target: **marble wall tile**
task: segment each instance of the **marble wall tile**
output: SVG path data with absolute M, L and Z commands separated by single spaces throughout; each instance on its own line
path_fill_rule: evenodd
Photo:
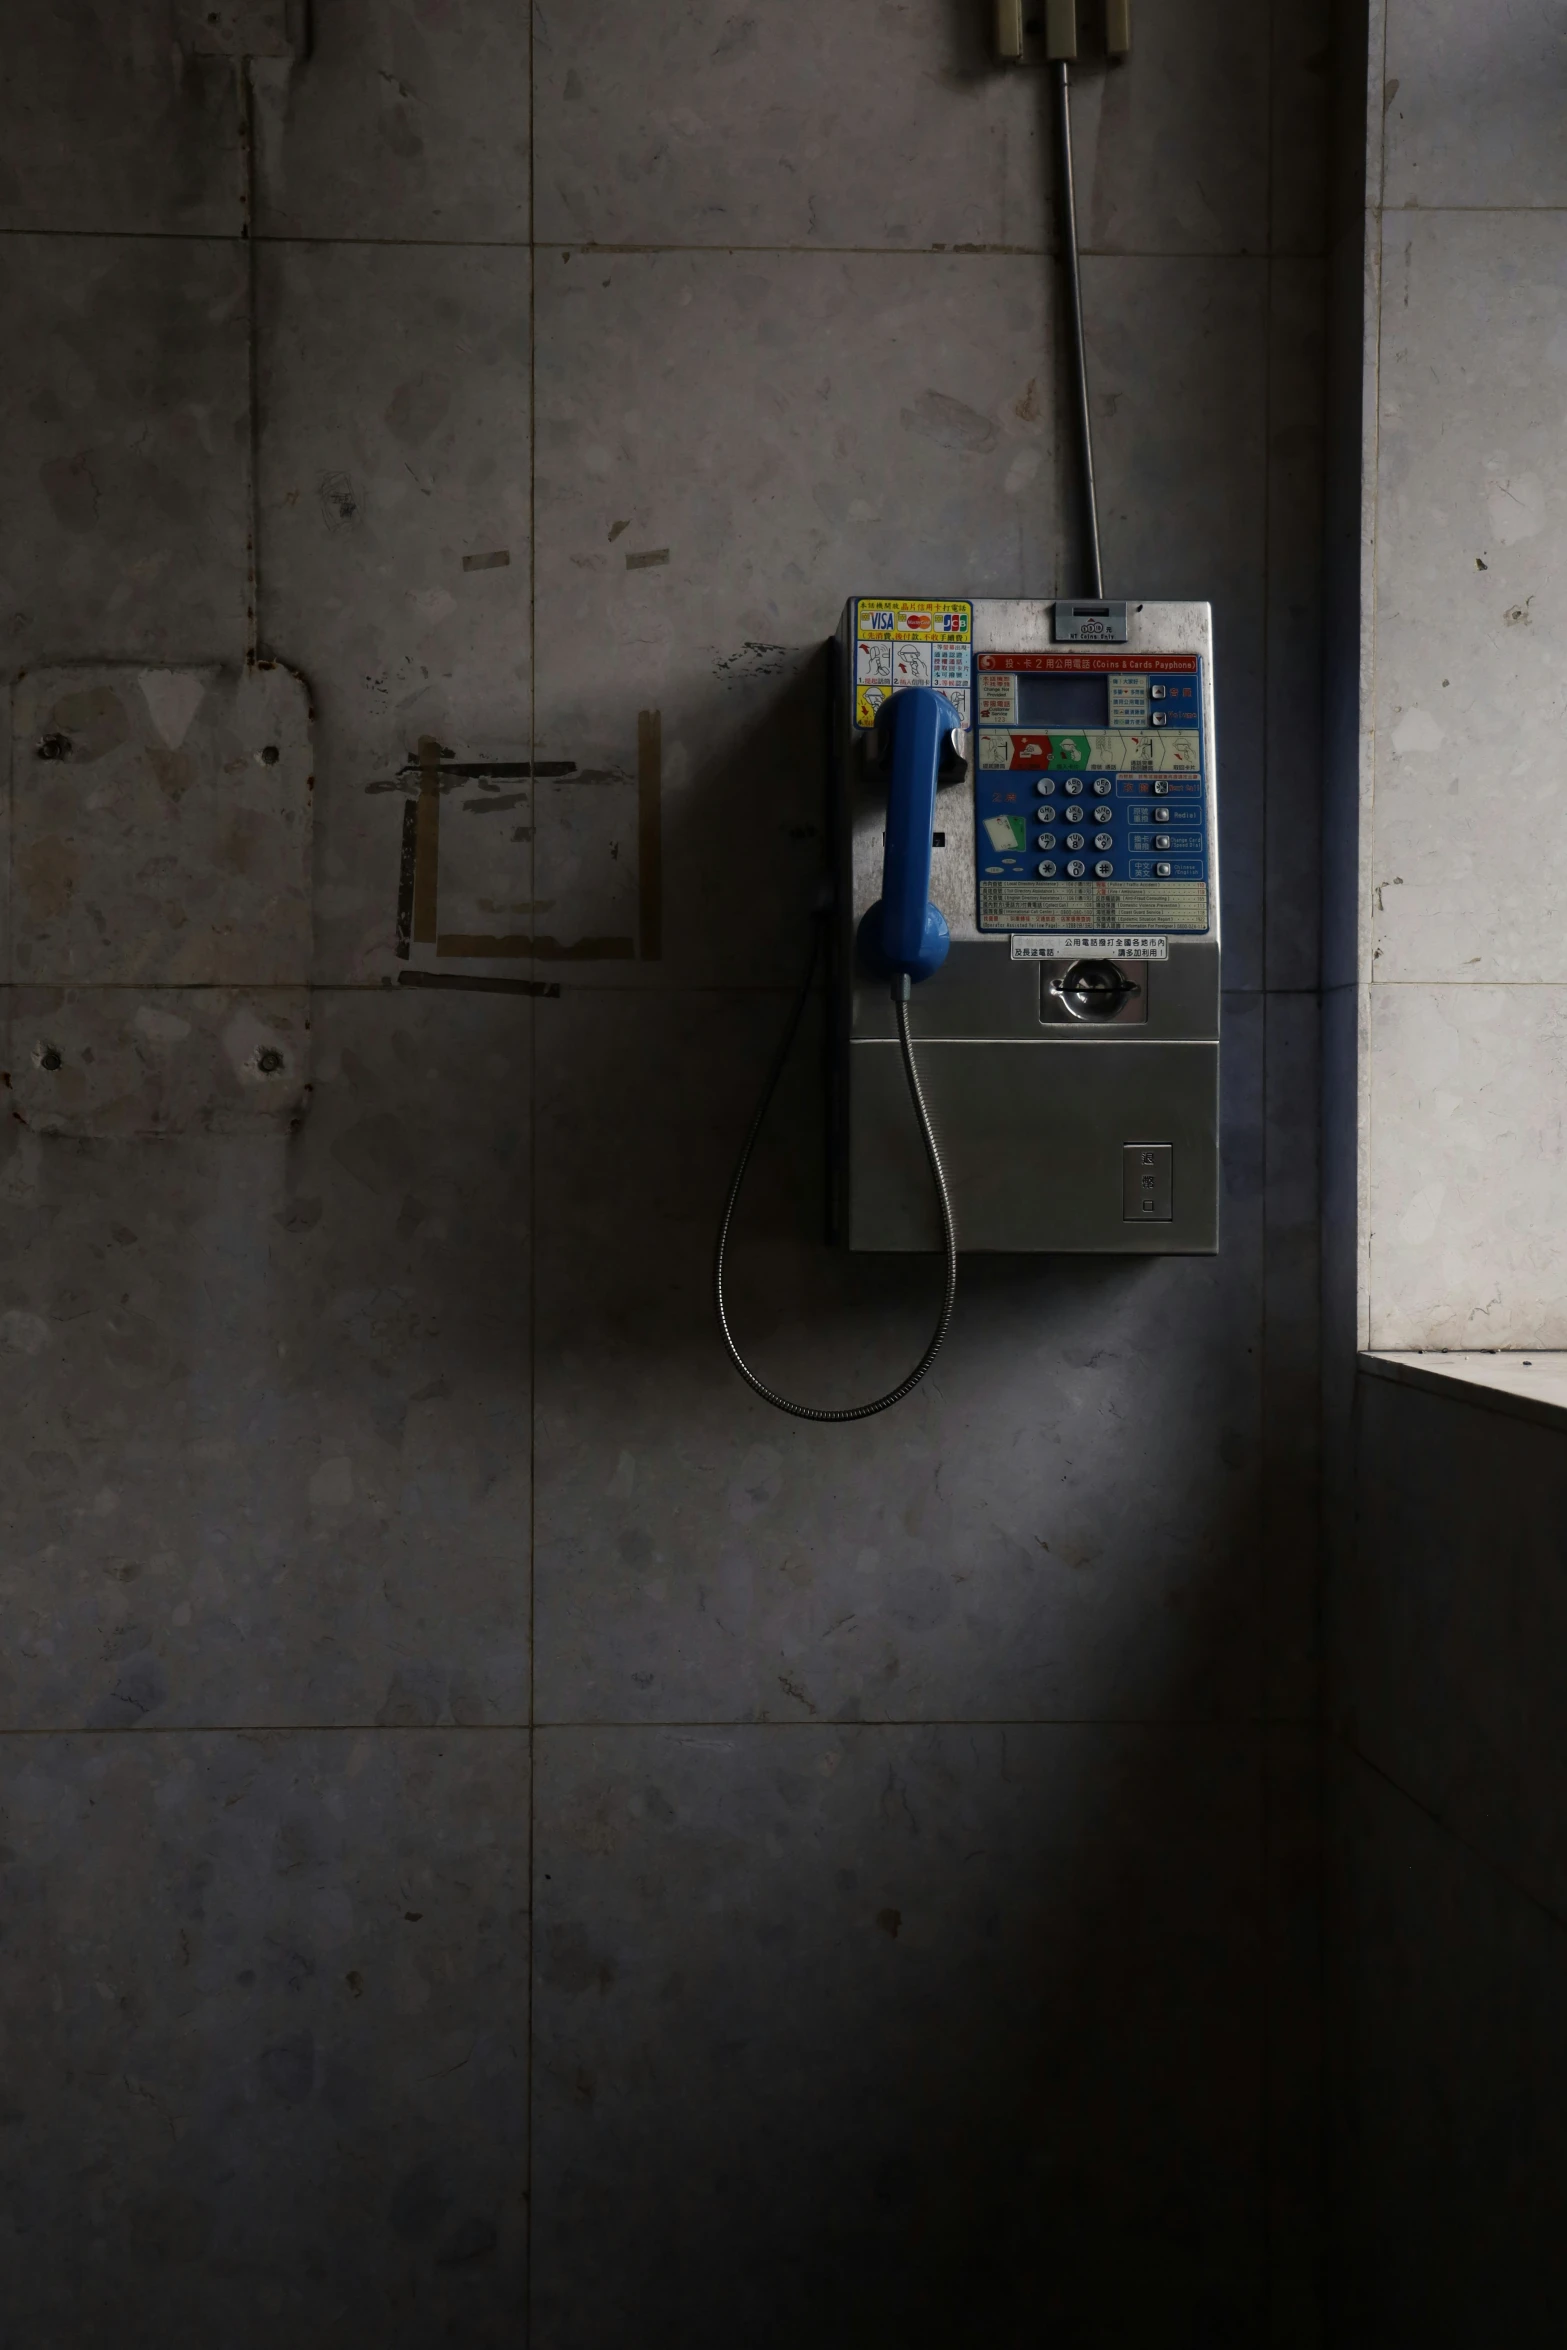
M 25 673 L 12 693 L 13 976 L 47 985 L 303 985 L 309 976 L 312 752 L 308 697 L 301 680 L 275 663 L 238 671 L 77 664 Z
M 782 998 L 571 993 L 539 1010 L 538 1712 L 546 1720 L 1102 1717 L 1253 1712 L 1258 1701 L 1258 1320 L 1261 1152 L 1258 1006 L 1227 1002 L 1225 1243 L 1219 1260 L 965 1259 L 956 1323 L 941 1361 L 909 1403 L 873 1423 L 825 1428 L 781 1418 L 747 1392 L 721 1352 L 710 1300 L 712 1240 L 729 1170 L 786 1011 Z M 750 1356 L 787 1393 L 836 1404 L 883 1392 L 922 1350 L 937 1301 L 933 1264 L 922 1259 L 854 1257 L 824 1248 L 820 1061 L 807 1040 L 793 1063 L 738 1223 L 730 1302 Z
M 526 1737 L 476 1732 L 12 1738 L 0 1742 L 0 1875 L 5 1897 L 4 2091 L 0 2099 L 0 2253 L 7 2331 L 19 2345 L 208 2341 L 257 2350 L 286 2336 L 329 2350 L 375 2340 L 414 2348 L 437 2333 L 477 2345 L 513 2343 L 523 2322 L 525 2238 L 528 1766 Z
M 1556 1347 L 1567 1344 L 1567 1247 L 1560 1218 L 1561 1106 L 1567 1081 L 1567 989 L 1561 986 L 1405 985 L 1371 988 L 1369 1222 L 1370 1345 L 1386 1349 Z
M 259 222 L 264 235 L 485 242 L 526 241 L 529 231 L 531 93 L 527 10 L 503 0 L 338 0 L 313 13 L 308 57 L 296 65 L 255 63 Z
M 849 595 L 881 585 L 980 595 L 1048 594 L 1072 585 L 1075 558 L 1063 542 L 1048 325 L 1039 273 L 1023 258 L 554 254 L 540 258 L 538 750 L 621 787 L 539 805 L 538 888 L 556 936 L 595 936 L 624 921 L 625 789 L 637 771 L 639 710 L 662 712 L 663 958 L 635 975 L 679 984 L 791 979 L 799 965 L 804 914 L 822 854 L 822 646 Z M 1110 586 L 1151 596 L 1205 596 L 1215 603 L 1229 952 L 1233 985 L 1259 977 L 1266 332 L 1265 267 L 1255 263 L 1099 261 L 1086 274 Z M 857 356 L 867 330 L 887 358 L 870 376 Z M 588 831 L 560 856 L 555 836 L 572 817 Z M 626 973 L 584 965 L 618 984 Z
M 546 239 L 596 245 L 813 246 L 864 249 L 1042 245 L 1050 164 L 1045 75 L 997 67 L 984 10 L 915 8 L 893 0 L 868 23 L 819 1 L 786 17 L 738 16 L 707 0 L 669 27 L 625 0 L 537 6 L 539 229 Z M 1234 4 L 1198 6 L 1186 1 L 1141 16 L 1133 62 L 1110 70 L 1086 51 L 1074 88 L 1083 241 L 1098 251 L 1260 252 L 1267 237 L 1268 29 L 1266 16 Z
M 1223 0 L 1209 6 L 1178 0 L 1176 5 L 1134 11 L 1134 52 L 1128 63 L 1106 70 L 1087 61 L 1097 10 L 1082 11 L 1084 56 L 1073 81 L 1074 154 L 1082 246 L 1096 255 L 1262 254 L 1269 249 L 1269 96 L 1277 78 L 1270 52 L 1269 13 Z
M 185 984 L 170 989 L 112 985 L 77 988 L 10 987 L 5 1002 L 11 1113 L 33 1135 L 92 1141 L 126 1141 L 184 1134 L 228 1134 L 291 1129 L 310 1099 L 310 1027 L 308 990 L 302 988 L 207 988 Z
M 1386 222 L 1377 489 L 1376 769 L 1373 889 L 1376 975 L 1380 980 L 1563 980 L 1567 971 L 1558 849 L 1566 791 L 1560 758 L 1559 675 L 1567 612 L 1567 466 L 1559 428 L 1567 350 L 1567 217 L 1490 214 L 1433 219 L 1391 214 Z
M 809 2340 L 1258 2340 L 1261 2296 L 1260 1772 L 1249 1731 L 810 1727 L 739 1730 L 547 1731 L 539 1739 L 535 2312 L 540 2346 L 639 2340 L 781 2344 Z
M 1561 104 L 1567 81 L 1567 45 L 1560 22 L 1528 0 L 1489 0 L 1483 12 L 1470 11 L 1457 0 L 1387 0 L 1384 62 L 1386 203 L 1391 207 L 1555 208 L 1567 201 L 1567 162 L 1560 139 Z
M 526 252 L 287 244 L 262 249 L 261 619 L 264 642 L 309 677 L 317 715 L 316 976 L 335 981 L 394 975 L 404 798 L 415 789 L 421 739 L 453 758 L 528 761 L 530 724 L 529 357 L 530 258 Z M 463 834 L 472 786 L 446 797 L 446 833 Z M 513 864 L 532 850 L 507 838 L 502 861 L 512 896 Z
M 1562 1771 L 1561 1704 L 1556 1667 L 1567 1619 L 1560 1567 L 1560 1533 L 1567 1490 L 1567 1441 L 1561 1432 L 1469 1403 L 1362 1376 L 1357 1392 L 1358 1532 L 1353 1561 L 1340 1579 L 1341 1661 L 1337 1684 L 1341 1732 L 1378 1768 L 1544 1907 L 1567 1915 L 1567 1775 Z
M 1448 2350 L 1489 2338 L 1543 2350 L 1559 2337 L 1565 2313 L 1561 2255 L 1567 2158 L 1567 1939 L 1559 1915 L 1548 1914 L 1364 1762 L 1345 1756 L 1336 1775 L 1333 1816 L 1345 1859 L 1335 1963 L 1337 2078 L 1333 2341 L 1348 2350 L 1382 2350 L 1389 2342 L 1423 2342 Z
M 246 277 L 243 247 L 209 239 L 14 236 L 0 244 L 0 342 L 28 365 L 8 367 L 0 396 L 0 489 L 8 520 L 0 555 L 0 641 L 12 669 L 37 661 L 141 659 L 177 663 L 241 659 L 245 641 Z
M 7 1389 L 5 1604 L 13 1630 L 0 1672 L 4 1724 L 119 1727 L 335 1721 L 481 1724 L 526 1718 L 528 1601 L 527 1003 L 513 998 L 375 994 L 316 998 L 313 1105 L 292 1139 L 80 1144 L 12 1129 L 5 1168 L 0 1359 Z
M 0 229 L 237 236 L 243 221 L 242 98 L 238 70 L 232 59 L 187 56 L 174 45 L 168 0 L 67 0 L 67 4 L 31 10 L 14 27 L 0 99 Z
M 891 5 L 859 18 L 816 0 L 789 13 L 740 13 L 704 0 L 668 21 L 626 0 L 538 0 L 535 10 L 538 234 L 570 245 L 789 246 L 865 249 L 1040 246 L 1045 223 L 1044 95 L 1040 76 L 1002 70 L 993 60 L 983 11 Z

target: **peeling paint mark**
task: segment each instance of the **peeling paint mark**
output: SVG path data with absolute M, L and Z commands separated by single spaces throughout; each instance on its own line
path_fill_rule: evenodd
M 625 566 L 628 571 L 635 571 L 669 564 L 670 558 L 670 549 L 665 548 L 626 554 Z
M 569 960 L 574 961 L 635 959 L 635 944 L 629 937 L 587 937 L 563 944 L 547 933 L 534 936 L 523 934 L 442 934 L 436 942 L 436 953 L 443 958 Z
M 318 499 L 324 522 L 329 529 L 338 529 L 352 524 L 358 520 L 362 511 L 362 496 L 349 475 L 343 472 L 333 472 L 323 475 L 317 485 Z
M 485 800 L 471 800 L 461 803 L 462 813 L 491 814 L 513 810 L 517 807 L 527 805 L 530 795 L 523 793 L 513 793 Z
M 439 750 L 434 763 L 415 757 L 403 765 L 393 777 L 373 780 L 363 787 L 367 796 L 405 790 L 412 780 L 422 789 L 428 776 L 435 773 L 442 793 L 454 790 L 463 782 L 524 778 L 559 779 L 574 777 L 582 781 L 597 781 L 606 779 L 595 772 L 579 775 L 574 761 L 539 761 L 495 760 L 458 762 Z
M 398 974 L 397 984 L 401 987 L 435 988 L 513 994 L 558 1000 L 562 993 L 560 983 L 492 976 L 444 973 L 410 970 Z
M 466 572 L 476 572 L 509 567 L 511 558 L 509 550 L 503 549 L 484 553 L 465 555 L 462 559 L 462 569 Z
M 418 801 L 412 798 L 404 802 L 395 929 L 395 952 L 398 959 L 408 960 L 411 942 L 418 838 Z
M 993 420 L 966 404 L 934 390 L 926 390 L 909 409 L 900 411 L 903 427 L 939 447 L 977 454 L 986 452 L 996 444 L 997 427 Z
M 714 667 L 714 675 L 726 681 L 752 677 L 770 677 L 784 674 L 791 663 L 792 649 L 788 646 L 747 640 L 737 651 L 718 660 Z
M 138 683 L 154 725 L 168 750 L 178 751 L 205 695 L 205 682 L 199 675 L 188 670 L 149 670 L 138 673 Z
M 168 1045 L 184 1041 L 191 1033 L 191 1022 L 182 1018 L 145 1004 L 139 1007 L 134 1017 L 133 1025 L 138 1032 L 157 1044 Z

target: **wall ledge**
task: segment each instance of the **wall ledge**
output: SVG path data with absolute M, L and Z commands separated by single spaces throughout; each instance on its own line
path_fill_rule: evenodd
M 1362 1350 L 1357 1357 L 1360 1373 L 1470 1402 L 1477 1408 L 1498 1411 L 1545 1426 L 1567 1429 L 1567 1352 L 1543 1349 L 1500 1352 L 1466 1351 L 1403 1352 Z

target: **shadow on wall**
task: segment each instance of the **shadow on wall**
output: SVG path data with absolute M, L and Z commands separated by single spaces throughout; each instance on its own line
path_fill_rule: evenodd
M 1262 2330 L 1260 1925 L 1250 1865 L 1262 1826 L 1254 1754 L 1245 1733 L 1031 1727 L 821 1728 L 792 1731 L 557 1732 L 543 1740 L 535 2163 L 538 2338 L 551 2345 L 763 2342 L 1035 2344 L 1053 2328 L 1093 2343 L 1253 2344 Z
M 711 1320 L 710 1255 L 726 1177 L 786 1013 L 782 988 L 572 988 L 539 1010 L 535 2289 L 541 2343 L 1035 2342 L 1052 2324 L 1091 2342 L 1255 2343 L 1262 2325 L 1262 1747 L 1255 1721 L 1259 1569 L 1253 1359 L 1236 1326 L 1254 1271 L 1255 1149 L 1232 1121 L 1233 1253 L 1214 1260 L 968 1259 L 949 1351 L 907 1406 L 856 1429 L 810 1427 L 769 1412 L 728 1369 Z M 820 1027 L 800 1038 L 746 1200 L 735 1263 L 734 1318 L 755 1361 L 788 1392 L 830 1402 L 878 1392 L 919 1353 L 937 1305 L 936 1260 L 853 1257 L 824 1248 Z M 822 675 L 811 660 L 771 687 L 667 811 L 672 957 L 702 926 L 801 942 L 820 849 Z M 734 908 L 735 872 L 761 876 L 761 909 Z

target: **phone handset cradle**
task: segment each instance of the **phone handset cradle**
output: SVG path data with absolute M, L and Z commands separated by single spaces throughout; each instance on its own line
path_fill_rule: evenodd
M 808 1002 L 820 949 L 822 919 L 814 921 L 811 957 L 768 1081 L 741 1150 L 725 1203 L 715 1255 L 715 1307 L 724 1344 L 738 1372 L 765 1401 L 793 1416 L 816 1422 L 851 1422 L 874 1416 L 906 1397 L 924 1376 L 946 1336 L 957 1291 L 957 1247 L 950 1196 L 916 1066 L 908 1019 L 912 987 L 935 973 L 946 959 L 950 942 L 947 921 L 930 900 L 932 838 L 938 783 L 965 775 L 959 715 L 947 698 L 926 685 L 895 691 L 880 708 L 866 750 L 889 775 L 881 896 L 860 923 L 855 946 L 864 963 L 889 977 L 904 1071 L 935 1194 L 942 1235 L 945 1286 L 937 1327 L 918 1364 L 895 1388 L 873 1401 L 853 1407 L 821 1408 L 789 1400 L 757 1377 L 742 1357 L 730 1329 L 724 1293 L 725 1258 L 732 1221 L 754 1148 Z

